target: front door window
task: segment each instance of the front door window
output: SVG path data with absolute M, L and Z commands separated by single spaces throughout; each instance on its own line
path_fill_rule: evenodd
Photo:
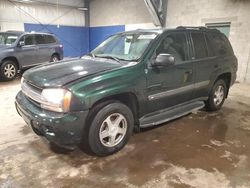
M 163 54 L 169 54 L 175 57 L 175 61 L 176 63 L 180 63 L 187 60 L 188 59 L 187 46 L 186 37 L 184 33 L 170 33 L 172 34 L 168 34 L 166 37 L 160 44 L 156 51 L 156 55 Z

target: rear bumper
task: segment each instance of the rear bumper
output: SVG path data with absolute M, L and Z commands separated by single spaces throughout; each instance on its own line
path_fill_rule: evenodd
M 32 103 L 23 95 L 21 91 L 17 94 L 15 103 L 18 114 L 24 119 L 28 126 L 32 128 L 36 134 L 46 137 L 46 139 L 59 145 L 64 146 L 75 145 L 81 143 L 82 135 L 88 113 L 88 111 L 75 112 L 67 113 L 61 113 L 51 112 L 40 108 Z
M 60 54 L 60 58 L 59 56 L 60 60 L 62 60 L 64 59 L 64 53 L 62 51 Z
M 59 55 L 59 59 L 62 60 L 64 59 L 64 52 L 62 48 L 57 49 L 56 51 Z

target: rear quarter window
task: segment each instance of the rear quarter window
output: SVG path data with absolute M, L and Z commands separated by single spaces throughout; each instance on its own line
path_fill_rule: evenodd
M 207 43 L 209 48 L 210 56 L 217 56 L 232 55 L 233 53 L 232 47 L 231 46 L 227 38 L 223 34 L 219 33 L 207 33 L 206 36 Z
M 51 43 L 56 43 L 56 39 L 51 35 L 46 35 L 46 43 L 50 44 Z

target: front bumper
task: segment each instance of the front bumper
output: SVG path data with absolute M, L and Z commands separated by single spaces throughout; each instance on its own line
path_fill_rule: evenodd
M 61 113 L 53 112 L 42 109 L 28 100 L 21 91 L 17 94 L 15 103 L 18 114 L 24 119 L 28 126 L 32 128 L 36 134 L 46 137 L 50 141 L 62 146 L 67 146 L 79 144 L 81 142 L 82 136 L 83 131 L 88 113 L 88 111 L 73 112 L 65 113 Z

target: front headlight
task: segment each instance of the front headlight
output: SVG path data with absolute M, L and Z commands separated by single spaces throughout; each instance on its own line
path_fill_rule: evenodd
M 21 76 L 21 86 L 23 84 L 24 80 L 23 76 L 22 78 Z
M 70 108 L 71 99 L 72 95 L 70 91 L 63 89 L 59 89 L 54 88 L 56 89 L 43 89 L 42 94 L 42 101 L 44 101 L 45 102 L 41 104 L 41 107 L 48 110 L 59 112 L 68 112 Z

